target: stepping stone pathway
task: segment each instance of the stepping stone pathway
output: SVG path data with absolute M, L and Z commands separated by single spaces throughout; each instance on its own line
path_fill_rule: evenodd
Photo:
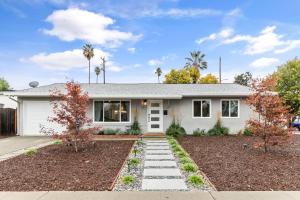
M 184 180 L 171 149 L 169 143 L 165 138 L 160 140 L 146 140 L 145 156 L 143 176 L 142 185 L 142 190 L 187 190 L 187 186 Z

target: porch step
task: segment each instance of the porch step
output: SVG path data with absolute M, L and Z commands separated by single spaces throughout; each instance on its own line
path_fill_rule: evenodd
M 144 139 L 161 139 L 165 138 L 165 134 L 163 133 L 144 133 L 143 136 Z

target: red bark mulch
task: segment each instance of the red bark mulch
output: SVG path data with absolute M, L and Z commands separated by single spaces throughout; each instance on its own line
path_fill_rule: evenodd
M 55 191 L 59 191 L 63 190 L 70 191 L 79 191 L 88 190 L 99 191 L 108 190 L 122 166 L 133 145 L 134 141 L 97 141 L 94 148 L 91 146 L 77 153 L 75 152 L 73 148 L 63 145 L 51 145 L 38 150 L 38 153 L 32 156 L 21 155 L 17 157 L 1 162 L 0 163 L 0 191 L 46 191 L 50 190 Z
M 212 183 L 216 186 L 217 190 L 224 191 L 234 190 L 241 191 L 246 191 L 255 190 L 259 191 L 278 190 L 291 190 L 295 191 L 300 190 L 300 135 L 295 135 L 292 140 L 292 142 L 289 146 L 282 149 L 274 148 L 269 152 L 265 153 L 261 150 L 252 148 L 252 142 L 258 138 L 241 136 L 216 136 L 198 137 L 190 136 L 179 138 L 178 140 L 184 149 L 188 152 L 199 167 L 208 177 Z M 250 148 L 243 150 L 243 144 L 250 144 Z

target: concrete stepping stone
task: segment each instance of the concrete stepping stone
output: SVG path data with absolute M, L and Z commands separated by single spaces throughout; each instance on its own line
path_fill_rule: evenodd
M 166 140 L 147 140 L 146 143 L 168 143 L 168 141 Z
M 165 143 L 151 143 L 147 144 L 147 146 L 169 146 L 169 144 Z
M 167 154 L 172 154 L 171 150 L 148 150 L 147 149 L 146 154 L 154 154 L 158 155 Z
M 148 146 L 147 145 L 146 150 L 168 150 L 171 148 L 168 146 Z
M 146 160 L 173 160 L 175 159 L 173 155 L 172 154 L 170 155 L 152 155 L 146 154 L 145 157 Z
M 182 179 L 143 179 L 142 184 L 142 189 L 145 190 L 187 190 L 187 187 L 184 180 Z
M 177 168 L 148 168 L 144 169 L 143 176 L 146 177 L 144 176 L 161 177 L 181 177 L 181 174 L 179 169 Z
M 175 161 L 146 161 L 145 160 L 144 167 L 177 167 L 177 165 Z

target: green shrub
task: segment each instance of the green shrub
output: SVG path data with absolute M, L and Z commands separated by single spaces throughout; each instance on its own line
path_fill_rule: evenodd
M 193 135 L 196 136 L 204 136 L 208 134 L 206 132 L 205 129 L 201 129 L 197 128 L 197 129 L 193 131 Z
M 104 135 L 115 135 L 120 133 L 121 132 L 120 129 L 116 129 L 106 128 L 108 129 L 104 129 L 103 132 Z
M 136 118 L 130 127 L 131 128 L 127 130 L 127 133 L 133 135 L 137 135 L 141 134 L 141 130 L 138 120 L 137 122 Z
M 174 120 L 173 121 L 166 131 L 166 134 L 170 136 L 176 137 L 179 136 L 186 135 L 186 131 L 185 130 L 179 123 Z
M 123 184 L 127 185 L 132 184 L 135 180 L 135 179 L 132 175 L 128 175 L 123 177 L 122 176 L 122 180 Z
M 54 143 L 52 144 L 57 145 L 61 145 L 63 142 L 60 140 L 56 140 L 52 142 Z
M 131 151 L 135 154 L 139 154 L 143 151 L 140 149 L 134 149 Z
M 175 153 L 181 151 L 183 151 L 183 149 L 177 145 L 173 148 L 173 150 Z
M 169 143 L 172 145 L 177 145 L 177 141 L 174 139 L 170 140 L 169 139 Z
M 246 136 L 252 136 L 252 132 L 247 128 L 243 131 L 243 135 Z
M 190 177 L 189 175 L 188 181 L 189 183 L 195 186 L 202 186 L 204 183 L 203 179 L 199 176 L 195 175 L 191 175 Z
M 25 155 L 30 156 L 32 156 L 36 154 L 37 153 L 37 149 L 35 148 L 30 148 L 26 150 Z
M 229 129 L 227 127 L 223 127 L 220 119 L 219 118 L 213 128 L 208 131 L 208 135 L 228 135 L 229 133 Z
M 186 156 L 187 157 L 181 157 L 180 159 L 180 163 L 184 164 L 189 163 L 193 163 L 193 162 L 190 158 Z
M 133 158 L 129 160 L 130 165 L 134 166 L 138 166 L 140 163 L 140 159 L 136 158 Z
M 181 151 L 177 151 L 176 154 L 179 158 L 187 157 L 187 154 L 185 152 Z
M 185 163 L 187 164 L 183 164 L 183 170 L 190 173 L 191 172 L 195 172 L 199 169 L 198 168 L 195 164 L 189 163 Z
M 146 143 L 142 140 L 138 140 L 137 143 L 138 146 L 144 145 Z

